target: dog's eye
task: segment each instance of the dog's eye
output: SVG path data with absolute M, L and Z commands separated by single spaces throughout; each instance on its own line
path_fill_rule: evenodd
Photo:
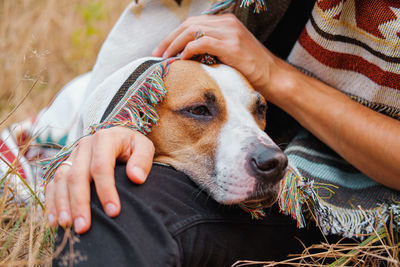
M 192 107 L 188 109 L 188 112 L 194 115 L 199 116 L 211 116 L 211 112 L 209 110 L 207 106 L 203 105 L 200 106 Z

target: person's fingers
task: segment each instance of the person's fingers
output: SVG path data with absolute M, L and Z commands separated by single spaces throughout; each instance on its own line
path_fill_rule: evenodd
M 126 167 L 126 173 L 130 180 L 134 182 L 139 184 L 144 183 L 150 171 L 152 166 L 155 149 L 153 144 L 148 138 L 141 134 L 137 132 L 134 139 L 131 143 L 132 149 L 133 151 L 128 160 Z
M 187 43 L 196 39 L 196 34 L 200 33 L 200 31 L 204 31 L 204 29 L 201 29 L 197 26 L 191 26 L 187 28 L 169 43 L 169 44 L 162 56 L 166 58 L 177 55 L 180 52 L 184 49 Z
M 220 39 L 226 36 L 226 32 L 220 29 L 216 29 L 205 25 L 201 26 L 195 25 L 197 26 L 190 26 L 172 41 L 162 56 L 166 58 L 176 55 L 184 49 L 189 42 L 196 40 L 197 34 L 202 34 L 201 38 L 205 37 L 203 36 L 213 37 L 217 39 Z
M 54 189 L 56 193 L 55 198 L 55 203 L 56 207 L 58 224 L 64 227 L 71 225 L 72 221 L 69 202 L 70 203 L 68 192 L 67 183 L 67 179 L 66 178 L 70 170 L 71 166 L 61 165 L 57 170 L 54 177 L 54 183 L 55 181 Z
M 90 208 L 90 183 L 91 179 L 88 167 L 90 165 L 91 155 L 91 139 L 87 138 L 83 138 L 73 152 L 75 153 L 73 164 L 67 177 L 69 198 L 70 200 L 71 213 L 75 232 L 81 234 L 85 232 L 89 229 L 91 221 Z
M 212 28 L 218 25 L 219 21 L 221 20 L 220 16 L 202 15 L 204 16 L 199 16 L 191 17 L 187 18 L 183 23 L 164 38 L 157 47 L 152 53 L 152 56 L 159 57 L 163 56 L 167 57 L 164 55 L 167 49 L 174 40 L 185 31 L 190 28 L 195 33 L 203 27 L 207 27 Z M 194 35 L 192 35 L 192 40 L 194 39 Z
M 181 59 L 189 59 L 196 55 L 208 53 L 209 54 L 218 57 L 222 61 L 225 54 L 229 52 L 230 54 L 236 52 L 232 50 L 234 49 L 229 49 L 225 43 L 225 45 L 219 40 L 209 36 L 205 36 L 194 41 L 188 43 L 185 48 L 182 52 L 180 56 Z
M 131 130 L 118 127 L 115 127 L 100 131 L 93 136 L 92 153 L 91 161 L 89 169 L 95 184 L 97 194 L 105 212 L 108 216 L 113 217 L 117 216 L 120 211 L 120 200 L 115 185 L 114 171 L 116 159 L 123 151 L 129 151 L 130 149 L 129 144 L 130 138 L 124 130 L 132 132 Z M 114 138 L 116 134 L 119 138 Z
M 229 14 L 224 14 L 220 15 L 205 15 L 193 17 L 190 17 L 183 22 L 179 27 L 174 30 L 163 39 L 153 52 L 152 55 L 156 57 L 167 57 L 175 55 L 183 49 L 182 44 L 183 43 L 186 45 L 189 41 L 194 40 L 195 34 L 198 31 L 206 31 L 208 36 L 210 33 L 213 37 L 217 37 L 216 33 L 223 34 L 231 27 L 236 27 L 240 24 L 236 22 L 239 20 L 233 15 Z M 167 50 L 178 37 L 185 31 L 191 33 L 187 36 L 185 35 L 185 42 L 179 42 L 179 48 L 167 52 Z
M 152 56 L 157 57 L 161 57 L 174 39 L 182 33 L 188 27 L 194 23 L 193 21 L 196 21 L 197 17 L 191 17 L 187 19 L 182 23 L 182 24 L 166 36 L 160 43 L 152 53 Z
M 45 208 L 49 225 L 54 228 L 57 224 L 57 213 L 55 203 L 55 185 L 54 181 L 52 181 L 47 184 L 45 194 Z

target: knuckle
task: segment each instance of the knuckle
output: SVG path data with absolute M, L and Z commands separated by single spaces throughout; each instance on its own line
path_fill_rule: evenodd
M 85 136 L 80 139 L 78 143 L 78 145 L 83 145 L 89 143 L 92 137 L 92 135 L 88 135 L 90 136 Z
M 229 52 L 233 54 L 236 54 L 237 55 L 241 53 L 240 44 L 241 43 L 237 42 L 233 41 L 232 44 L 227 47 Z
M 80 194 L 79 194 L 75 196 L 73 200 L 74 202 L 72 206 L 72 208 L 75 212 L 79 210 L 85 209 L 87 205 L 91 204 L 90 203 L 90 200 L 86 197 Z
M 193 23 L 191 22 L 193 22 L 195 17 L 191 16 L 192 17 L 188 17 L 182 24 L 182 25 L 186 25 L 187 26 L 191 24 Z
M 191 24 L 192 19 L 190 18 L 186 19 L 179 27 L 179 28 L 184 29 L 188 28 Z
M 54 178 L 52 182 L 56 183 L 63 179 L 67 174 L 67 171 L 63 168 L 58 168 L 55 173 L 54 176 Z
M 91 140 L 92 139 L 96 141 L 98 141 L 98 140 L 103 138 L 106 134 L 107 136 L 106 132 L 107 134 L 108 130 L 113 130 L 114 127 L 110 128 L 111 129 L 103 129 L 98 131 L 91 136 Z
M 196 47 L 196 43 L 194 41 L 190 41 L 192 42 L 189 42 L 186 46 L 185 50 L 189 52 L 191 52 Z
M 55 184 L 54 180 L 50 181 L 46 186 L 46 188 L 45 192 L 48 193 L 46 192 L 51 192 L 54 188 L 54 182 Z
M 71 172 L 66 176 L 66 180 L 68 184 L 74 184 L 78 181 L 77 176 L 75 172 Z
M 131 135 L 135 137 L 140 136 L 146 136 L 140 132 L 136 130 L 128 130 L 129 135 Z
M 99 160 L 93 160 L 91 164 L 90 165 L 90 171 L 92 175 L 96 176 L 101 174 L 102 173 L 102 169 L 104 169 L 104 165 L 105 166 L 103 162 Z
M 206 36 L 201 39 L 203 39 L 202 41 L 202 45 L 206 47 L 209 47 L 214 45 L 214 39 L 210 37 Z
M 230 13 L 226 13 L 228 14 L 224 14 L 225 18 L 227 22 L 232 24 L 236 24 L 238 21 L 237 17 L 234 14 Z
M 199 29 L 198 27 L 194 25 L 190 25 L 189 27 L 188 25 L 187 32 L 191 34 L 195 34 Z
M 230 35 L 231 36 L 234 43 L 236 44 L 240 43 L 241 38 L 242 40 L 242 35 L 243 35 L 241 31 L 235 30 L 233 30 Z

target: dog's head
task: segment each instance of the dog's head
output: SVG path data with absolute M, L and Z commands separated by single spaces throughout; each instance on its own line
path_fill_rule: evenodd
M 225 65 L 218 65 L 208 66 L 192 61 L 179 60 L 171 64 L 169 72 L 164 80 L 167 90 L 167 97 L 157 108 L 161 120 L 153 128 L 149 137 L 154 143 L 156 149 L 155 161 L 169 164 L 175 168 L 186 173 L 218 202 L 224 204 L 235 204 L 245 201 L 261 201 L 266 205 L 272 205 L 277 198 L 280 190 L 280 182 L 284 175 L 287 164 L 287 158 L 279 148 L 264 131 L 267 105 L 263 97 L 253 89 L 246 79 L 237 71 Z

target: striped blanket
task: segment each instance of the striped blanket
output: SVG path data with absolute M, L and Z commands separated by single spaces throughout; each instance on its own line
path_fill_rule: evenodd
M 396 120 L 400 120 L 400 36 L 399 32 L 400 24 L 399 1 L 337 0 L 322 0 L 316 2 L 310 18 L 287 60 L 293 65 L 346 94 L 354 100 L 376 111 L 391 117 Z M 290 144 L 286 150 L 290 163 L 305 185 L 303 195 L 307 195 L 319 223 L 325 233 L 340 234 L 351 237 L 370 233 L 377 227 L 381 227 L 392 215 L 399 228 L 400 219 L 399 215 L 400 193 L 391 190 L 377 183 L 356 169 L 306 131 L 302 131 Z
M 316 217 L 321 228 L 325 234 L 337 234 L 349 237 L 361 237 L 368 234 L 381 227 L 392 216 L 400 230 L 400 194 L 376 182 L 357 170 L 328 147 L 304 129 L 294 139 L 287 148 L 285 152 L 288 157 L 290 166 L 295 169 L 302 180 L 302 194 L 306 194 L 308 203 L 311 204 L 311 211 Z M 299 221 L 300 225 L 304 226 L 303 221 Z M 286 209 L 285 205 L 281 205 L 282 209 Z M 303 219 L 299 215 L 297 219 Z

